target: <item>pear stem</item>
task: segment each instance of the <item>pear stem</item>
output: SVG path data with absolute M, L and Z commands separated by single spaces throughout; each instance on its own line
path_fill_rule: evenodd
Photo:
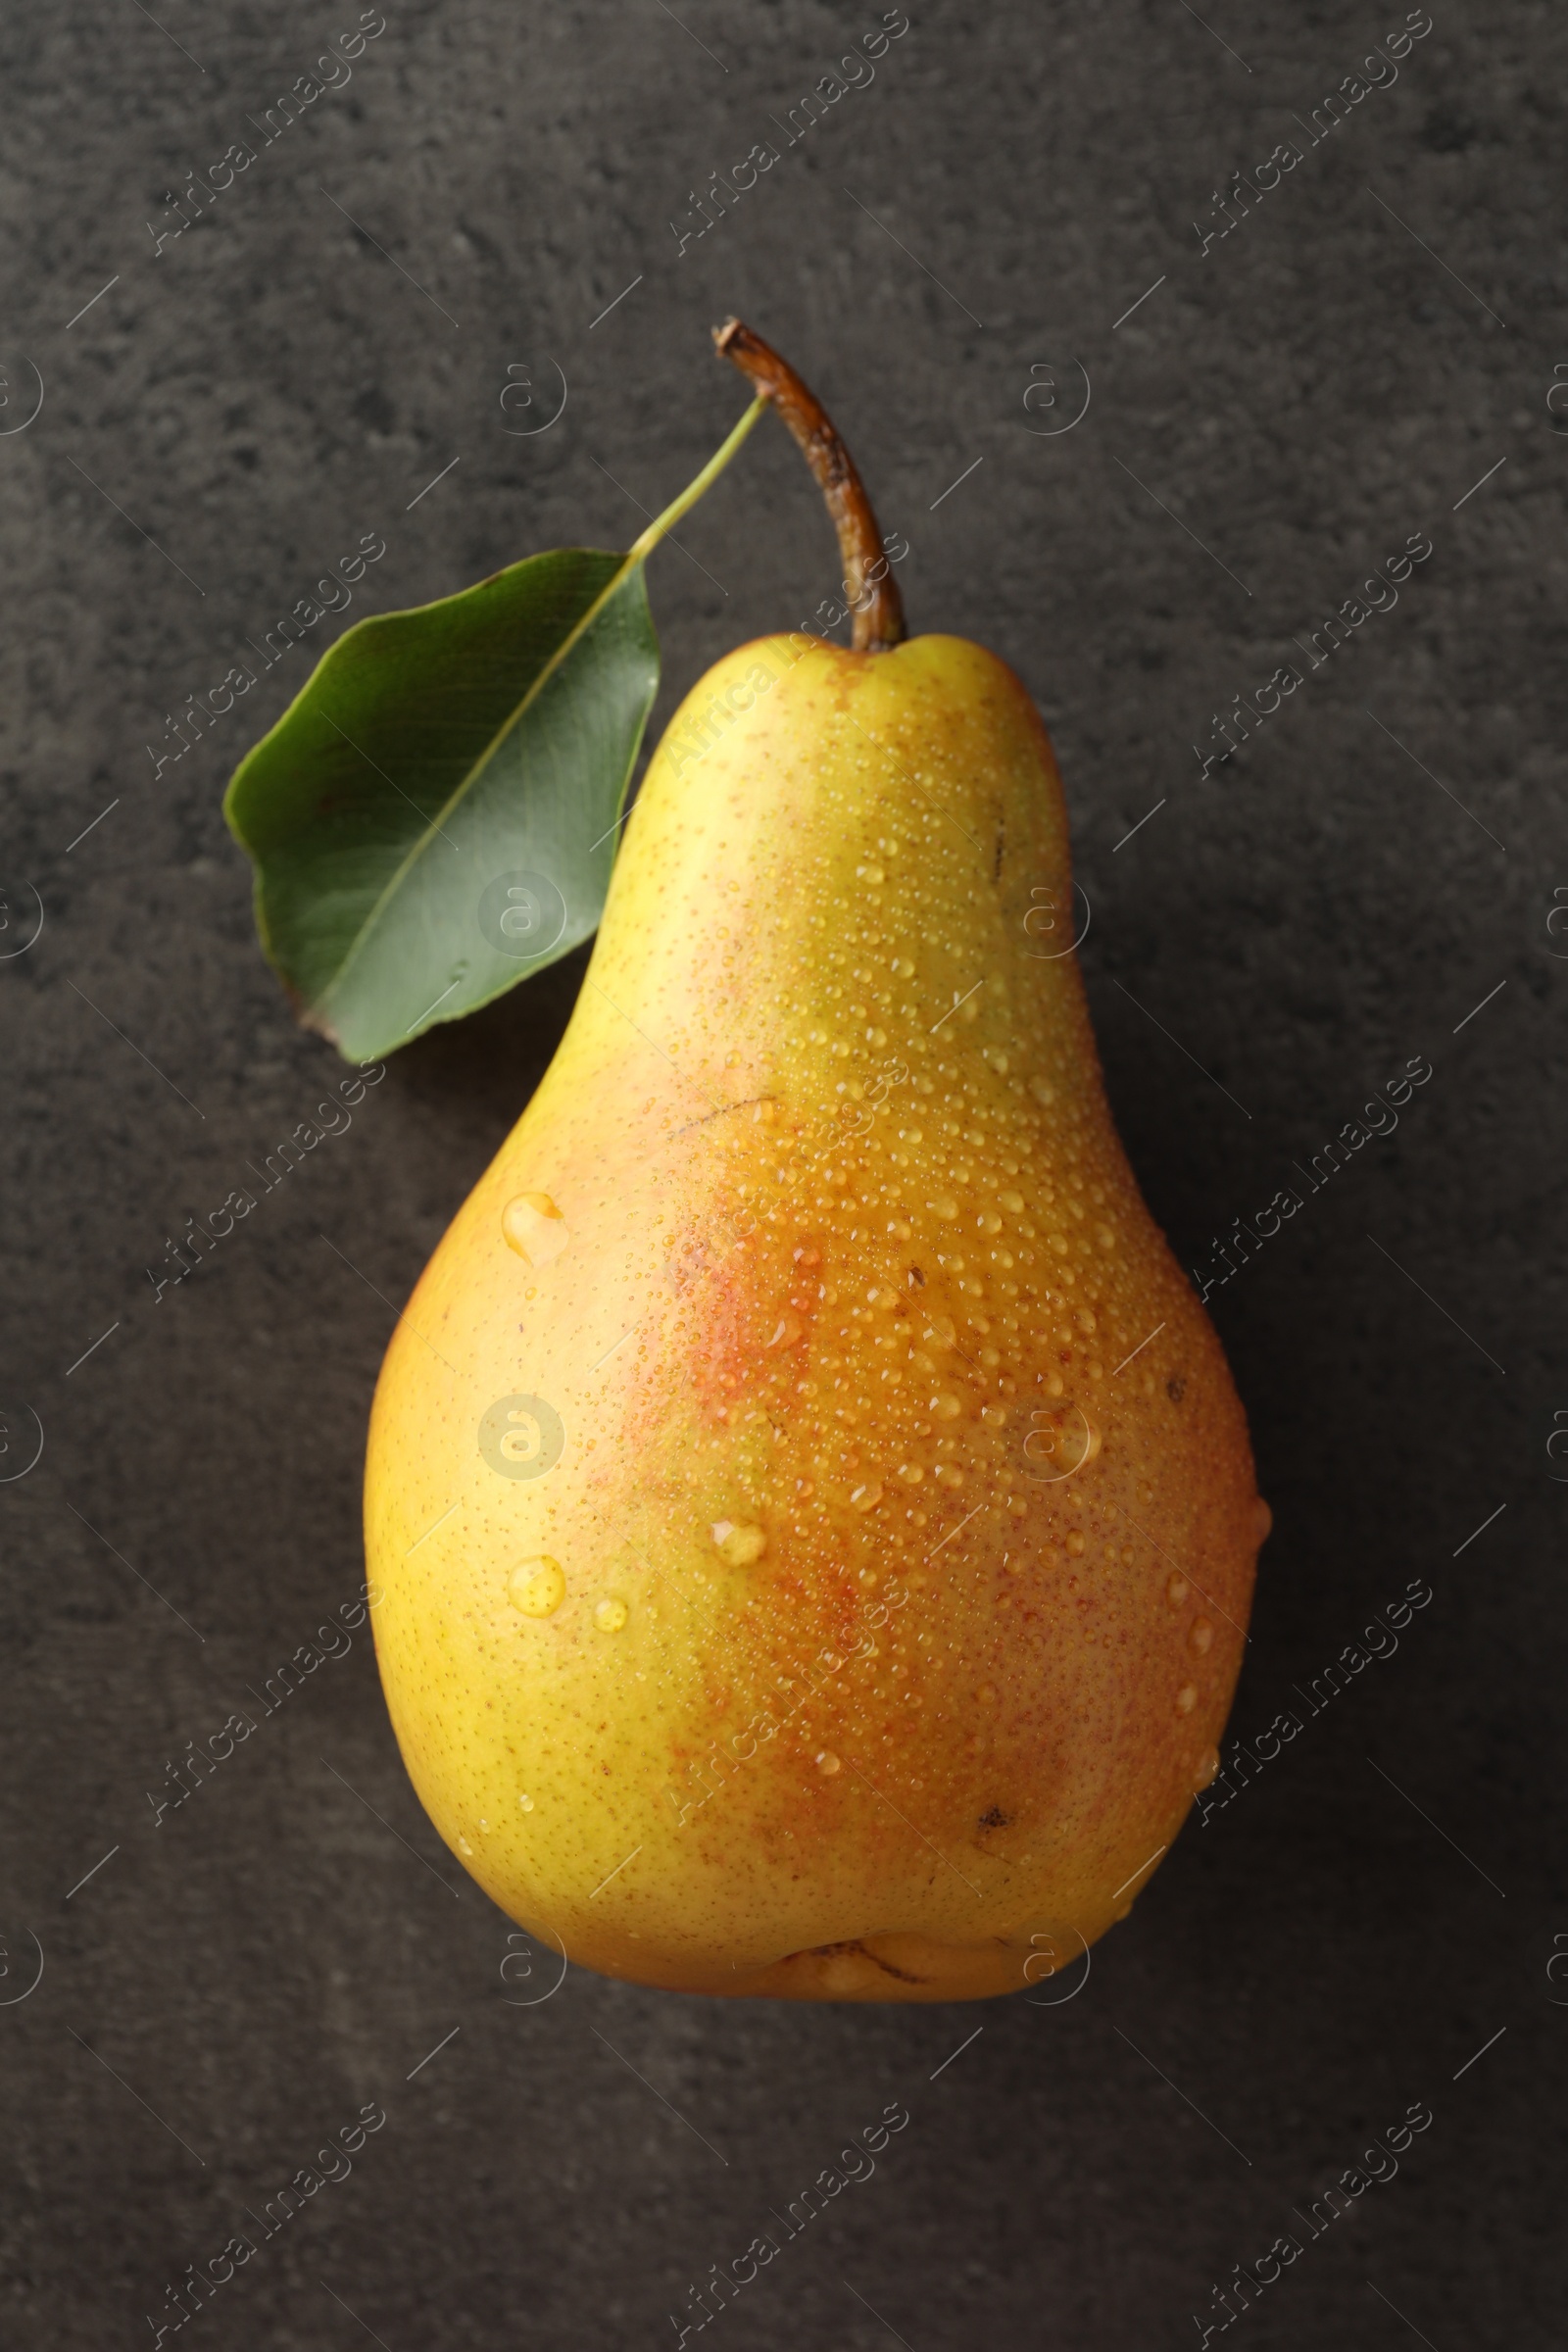
M 797 441 L 822 492 L 837 533 L 845 574 L 845 592 L 854 613 L 853 649 L 859 652 L 887 651 L 905 640 L 907 633 L 900 595 L 871 504 L 849 452 L 820 402 L 789 365 L 744 322 L 733 317 L 713 332 L 716 350 L 751 380 L 761 398 L 774 406 Z
M 760 393 L 708 463 L 672 503 L 656 517 L 634 543 L 625 560 L 626 566 L 645 561 L 681 518 L 700 499 L 728 464 L 757 423 L 766 403 Z

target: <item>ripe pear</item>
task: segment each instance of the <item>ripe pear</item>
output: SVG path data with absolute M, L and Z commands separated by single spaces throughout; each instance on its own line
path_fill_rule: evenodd
M 721 659 L 670 722 L 628 825 L 583 991 L 548 1075 L 439 1246 L 391 1342 L 372 1410 L 365 1513 L 379 1669 L 407 1770 L 438 1832 L 502 1909 L 571 1961 L 649 1985 L 719 1995 L 934 2002 L 1078 1984 L 1089 1944 L 1130 1906 L 1216 1766 L 1268 1510 L 1258 1497 L 1245 1419 L 1215 1334 L 1144 1204 L 1111 1121 L 1078 968 L 1064 797 L 1048 737 L 1018 677 L 978 645 L 940 634 L 858 652 L 800 636 L 768 636 Z

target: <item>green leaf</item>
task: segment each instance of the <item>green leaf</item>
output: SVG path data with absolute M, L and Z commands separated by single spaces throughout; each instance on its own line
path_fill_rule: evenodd
M 302 1020 L 331 1038 L 349 1059 L 374 1060 L 437 1022 L 461 1017 L 565 954 L 596 929 L 614 858 L 617 819 L 659 678 L 659 655 L 638 556 L 571 548 L 532 557 L 447 600 L 359 622 L 327 652 L 293 704 L 235 772 L 223 806 L 232 830 L 255 862 L 257 928 Z
M 254 861 L 257 930 L 303 1021 L 333 1039 L 348 1059 L 377 1059 L 437 1022 L 460 1018 L 567 953 L 598 926 L 629 779 L 659 679 L 659 656 L 643 581 L 647 558 L 729 463 L 766 406 L 759 396 L 694 479 L 622 555 L 581 548 L 537 555 L 439 603 L 359 622 L 328 651 L 289 709 L 234 773 L 223 806 L 231 829 Z

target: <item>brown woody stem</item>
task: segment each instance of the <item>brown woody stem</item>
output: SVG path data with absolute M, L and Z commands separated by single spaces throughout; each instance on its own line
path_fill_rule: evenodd
M 849 452 L 819 401 L 791 367 L 757 334 L 733 317 L 713 332 L 716 349 L 748 378 L 758 395 L 773 405 L 799 444 L 823 495 L 838 536 L 847 595 L 854 613 L 853 649 L 861 652 L 887 651 L 904 641 L 907 633 L 900 595 L 873 510 Z

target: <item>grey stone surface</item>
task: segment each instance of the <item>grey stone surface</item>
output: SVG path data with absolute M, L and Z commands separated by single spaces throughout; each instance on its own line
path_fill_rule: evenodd
M 715 228 L 678 249 L 691 188 L 744 157 L 880 11 L 701 0 L 518 8 L 387 0 L 385 32 L 175 241 L 162 193 L 213 165 L 358 12 L 82 0 L 4 20 L 3 838 L 11 944 L 43 934 L 5 964 L 4 1459 L 43 1458 L 0 1491 L 4 1966 L 0 2333 L 72 2351 L 155 2341 L 167 2296 L 368 2100 L 388 2117 L 353 2164 L 214 2296 L 185 2340 L 251 2349 L 617 2347 L 675 2340 L 668 2315 L 892 2099 L 912 2118 L 876 2167 L 713 2324 L 733 2350 L 1173 2345 L 1386 2124 L 1426 2100 L 1432 2128 L 1237 2324 L 1255 2347 L 1559 2342 L 1564 2036 L 1562 1509 L 1544 1436 L 1567 1397 L 1554 891 L 1565 885 L 1562 428 L 1546 402 L 1568 348 L 1560 224 L 1568 30 L 1530 0 L 1433 0 L 1433 30 L 1316 145 L 1306 126 L 1401 9 L 911 4 L 911 27 Z M 1093 921 L 1083 952 L 1114 1106 L 1153 1211 L 1195 1266 L 1412 1054 L 1435 1066 L 1407 1113 L 1213 1298 L 1276 1516 L 1232 1729 L 1249 1740 L 1415 1576 L 1433 1602 L 1230 1808 L 1187 1832 L 1074 2000 L 918 2011 L 706 2005 L 571 1975 L 542 2006 L 508 2006 L 506 1923 L 438 1844 L 401 1771 L 365 1633 L 157 1829 L 147 1792 L 357 1587 L 364 1420 L 394 1311 L 551 1056 L 585 958 L 400 1055 L 353 1119 L 199 1273 L 155 1305 L 145 1269 L 322 1097 L 335 1058 L 295 1027 L 253 940 L 247 872 L 219 813 L 226 773 L 307 674 L 295 654 L 180 760 L 155 768 L 168 710 L 211 686 L 362 532 L 388 543 L 350 615 L 438 596 L 538 547 L 620 543 L 696 469 L 740 408 L 706 329 L 737 310 L 816 381 L 911 553 L 904 577 L 914 625 L 976 635 L 1019 667 L 1056 737 Z M 765 429 L 656 564 L 663 713 L 724 647 L 807 612 L 834 578 L 822 514 L 783 434 Z M 1227 763 L 1200 772 L 1215 709 L 1263 682 L 1381 561 L 1423 532 L 1433 553 Z M 570 392 L 551 430 L 510 438 L 498 397 L 510 363 Z M 1252 185 L 1227 235 L 1214 194 L 1238 166 Z M 1255 168 L 1291 138 L 1304 157 L 1265 193 Z M 1079 377 L 1089 413 L 1052 435 Z

